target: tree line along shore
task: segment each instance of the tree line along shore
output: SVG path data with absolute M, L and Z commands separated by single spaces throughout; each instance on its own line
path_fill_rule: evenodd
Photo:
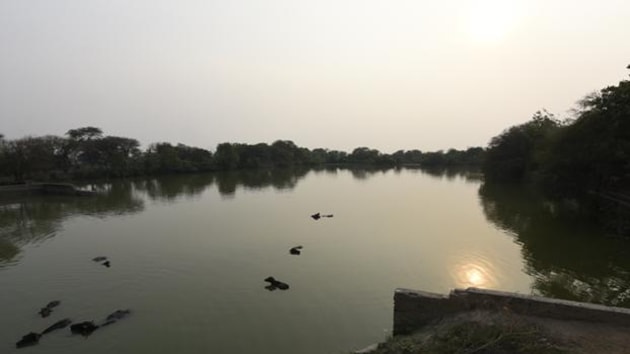
M 86 127 L 68 130 L 65 136 L 29 136 L 17 139 L 5 139 L 0 133 L 0 184 L 22 183 L 29 180 L 60 181 L 87 178 L 112 178 L 147 175 L 280 167 L 313 166 L 332 164 L 389 167 L 410 165 L 427 167 L 473 166 L 481 169 L 486 183 L 496 184 L 513 183 L 533 185 L 551 198 L 570 200 L 587 200 L 588 209 L 609 214 L 625 215 L 630 207 L 630 81 L 622 80 L 618 84 L 604 88 L 579 100 L 571 118 L 561 120 L 545 110 L 536 112 L 529 121 L 506 129 L 492 139 L 487 147 L 471 147 L 465 150 L 456 150 L 425 152 L 418 150 L 400 150 L 390 154 L 366 147 L 358 147 L 350 153 L 322 148 L 310 149 L 298 146 L 290 140 L 278 140 L 270 144 L 220 143 L 214 152 L 201 148 L 163 142 L 150 144 L 143 152 L 138 141 L 132 138 L 104 135 L 100 128 Z M 630 233 L 630 224 L 617 226 L 619 233 Z
M 164 174 L 298 166 L 315 166 L 327 164 L 346 164 L 386 166 L 417 165 L 425 166 L 480 165 L 483 159 L 484 149 L 479 146 L 462 150 L 451 149 L 447 151 L 423 152 L 418 150 L 398 151 L 392 154 L 386 154 L 367 147 L 358 147 L 350 153 L 322 148 L 310 149 L 298 146 L 290 140 L 278 140 L 272 143 L 245 144 L 241 143 L 219 143 L 214 152 L 201 148 L 163 142 L 150 144 L 143 152 L 140 148 L 140 144 L 136 139 L 125 137 L 105 136 L 99 127 L 83 127 L 69 130 L 63 137 L 50 135 L 44 136 L 31 136 L 10 140 L 0 137 L 0 177 L 3 183 L 22 183 L 27 180 L 59 181 L 86 178 L 110 178 Z

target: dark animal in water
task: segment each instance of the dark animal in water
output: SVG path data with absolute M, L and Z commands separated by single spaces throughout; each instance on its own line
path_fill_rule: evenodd
M 112 324 L 124 318 L 130 314 L 132 310 L 126 309 L 128 310 L 118 310 L 108 315 L 104 321 L 100 325 L 96 325 L 93 321 L 87 321 L 72 325 L 70 328 L 72 333 L 76 334 L 80 334 L 84 336 L 89 336 L 93 332 L 99 328 L 107 326 Z
M 79 334 L 84 336 L 88 336 L 97 329 L 100 327 L 96 325 L 91 321 L 86 321 L 80 323 L 74 324 L 70 326 L 70 329 L 73 334 Z
M 45 329 L 42 333 L 42 335 L 45 334 L 49 333 L 55 330 L 64 328 L 71 324 L 73 322 L 69 319 L 67 318 L 57 322 Z
M 111 264 L 107 257 L 103 256 L 98 256 L 92 259 L 94 262 L 98 262 L 105 266 L 109 268 Z
M 52 313 L 52 309 L 60 304 L 60 301 L 56 300 L 50 302 L 38 312 L 41 316 L 43 318 L 47 317 Z
M 46 307 L 51 308 L 53 308 L 59 306 L 61 302 L 57 300 L 56 300 L 49 302 L 46 306 Z
M 279 281 L 274 278 L 270 276 L 263 280 L 270 283 L 269 285 L 265 287 L 268 290 L 272 291 L 278 289 L 282 290 L 286 290 L 289 289 L 289 285 L 283 282 Z
M 20 341 L 16 342 L 16 348 L 20 348 L 34 345 L 38 344 L 41 335 L 37 333 L 31 332 L 30 334 L 24 335 Z
M 39 310 L 41 311 L 38 312 L 42 318 L 48 317 L 52 312 L 53 311 L 49 308 L 45 307 Z
M 313 218 L 315 220 L 319 220 L 321 218 L 331 218 L 335 215 L 331 214 L 323 214 L 317 213 L 312 215 L 311 214 L 311 218 Z
M 104 322 L 101 326 L 106 326 L 114 323 L 121 319 L 122 319 L 129 315 L 132 312 L 129 310 L 116 310 L 116 311 L 107 316 L 106 320 Z
M 301 249 L 304 247 L 300 245 L 301 246 L 297 246 L 290 249 L 290 254 L 293 255 L 300 255 L 301 253 Z
M 71 319 L 64 319 L 55 323 L 44 330 L 41 334 L 32 332 L 22 337 L 22 339 L 16 343 L 16 347 L 19 348 L 30 346 L 38 344 L 40 337 L 45 334 L 49 333 L 55 330 L 64 328 L 71 324 Z M 58 305 L 60 301 L 54 301 L 48 304 L 51 308 Z M 48 307 L 45 308 L 48 309 Z

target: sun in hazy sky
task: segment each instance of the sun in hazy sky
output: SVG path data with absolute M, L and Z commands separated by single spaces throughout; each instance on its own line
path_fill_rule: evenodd
M 485 145 L 505 128 L 527 121 L 533 113 L 543 108 L 562 117 L 584 94 L 616 83 L 627 76 L 630 0 L 393 0 L 229 0 L 136 0 L 132 2 L 120 0 L 4 0 L 0 2 L 0 130 L 9 140 L 29 135 L 62 135 L 69 129 L 93 125 L 112 135 L 136 138 L 144 144 L 163 141 L 213 149 L 221 142 L 258 143 L 286 139 L 309 148 L 322 147 L 347 151 L 364 146 L 391 153 L 403 148 L 429 151 Z
M 503 0 L 475 0 L 470 2 L 466 11 L 466 31 L 473 40 L 478 42 L 493 43 L 502 41 L 516 25 L 518 21 L 518 14 L 523 12 L 517 1 Z

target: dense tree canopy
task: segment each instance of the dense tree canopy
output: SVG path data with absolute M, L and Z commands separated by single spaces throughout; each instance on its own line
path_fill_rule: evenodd
M 131 138 L 104 135 L 99 127 L 85 127 L 68 130 L 65 137 L 49 136 L 5 140 L 0 134 L 0 182 L 12 183 L 30 180 L 61 180 L 75 178 L 104 178 L 132 176 L 146 174 L 188 173 L 205 171 L 249 169 L 337 164 L 373 165 L 393 167 L 407 164 L 448 166 L 480 163 L 484 150 L 478 147 L 462 151 L 452 149 L 447 152 L 423 153 L 419 150 L 399 151 L 390 155 L 365 147 L 358 147 L 349 154 L 345 152 L 320 148 L 311 150 L 297 145 L 291 140 L 278 140 L 270 144 L 262 143 L 254 144 L 224 143 L 218 144 L 214 153 L 204 149 L 165 142 L 151 143 L 145 151 L 141 151 L 139 142 Z
M 520 182 L 536 173 L 547 158 L 549 145 L 561 125 L 550 113 L 538 111 L 533 117 L 531 121 L 523 124 L 511 127 L 492 139 L 489 145 L 483 167 L 486 178 L 490 181 L 513 182 Z
M 630 81 L 623 81 L 618 85 L 605 88 L 600 93 L 588 97 L 581 102 L 582 108 L 577 119 L 563 130 L 557 141 L 553 144 L 546 171 L 548 184 L 564 186 L 559 191 L 564 193 L 605 192 L 630 192 Z
M 550 197 L 576 201 L 612 233 L 619 235 L 630 235 L 630 138 L 630 81 L 624 80 L 617 85 L 608 87 L 581 100 L 574 119 L 560 123 L 547 113 L 537 113 L 531 121 L 508 129 L 493 139 L 487 150 L 483 170 L 487 183 L 506 182 L 530 182 L 539 187 Z
M 630 192 L 630 81 L 624 80 L 617 85 L 604 88 L 599 92 L 588 96 L 580 102 L 575 119 L 561 123 L 547 112 L 537 112 L 531 121 L 510 128 L 492 139 L 487 150 L 483 171 L 488 181 L 515 182 L 529 181 L 538 182 L 549 192 L 556 195 L 575 196 L 589 194 L 622 196 L 627 199 Z

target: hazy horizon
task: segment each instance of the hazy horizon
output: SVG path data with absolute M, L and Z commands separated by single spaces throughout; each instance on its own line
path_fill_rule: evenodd
M 630 25 L 630 3 L 620 0 L 585 1 L 499 0 L 449 0 L 438 3 L 423 1 L 344 0 L 311 2 L 291 0 L 180 1 L 64 0 L 0 1 L 0 133 L 11 139 L 31 135 L 62 135 L 71 128 L 98 126 L 105 134 L 135 138 L 145 146 L 153 142 L 181 143 L 213 150 L 219 142 L 256 143 L 287 139 L 310 149 L 319 147 L 347 151 L 363 145 L 389 153 L 401 149 L 430 151 L 486 145 L 491 138 L 510 126 L 527 121 L 537 110 L 546 109 L 562 119 L 581 97 L 628 78 Z

